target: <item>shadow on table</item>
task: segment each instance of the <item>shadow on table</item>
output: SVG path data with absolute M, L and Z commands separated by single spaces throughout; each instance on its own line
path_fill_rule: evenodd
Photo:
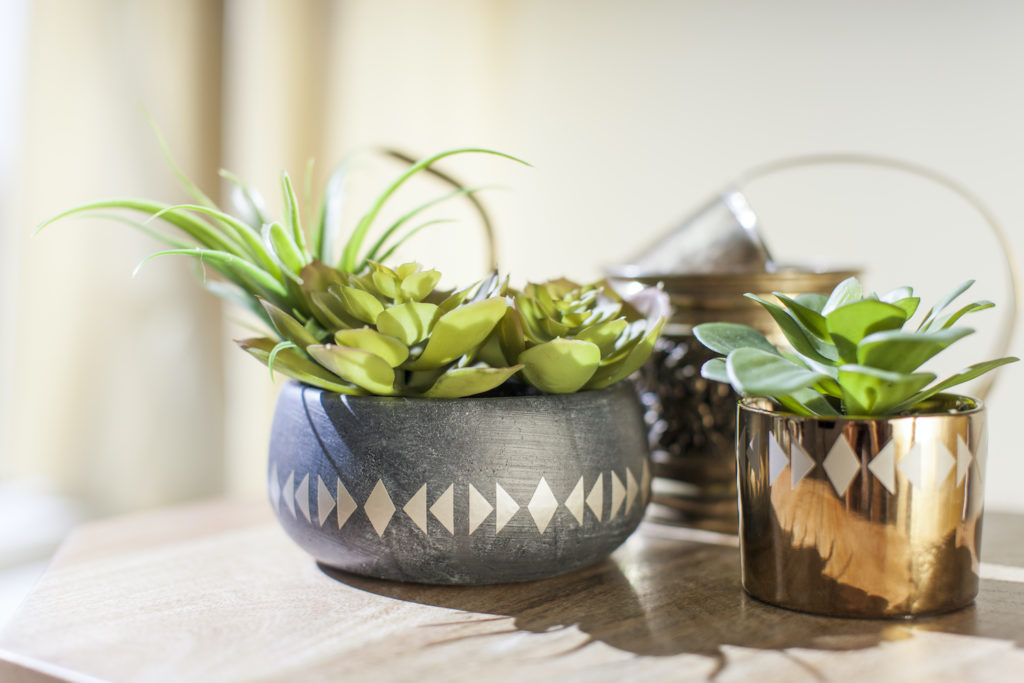
M 555 578 L 517 585 L 453 587 L 395 583 L 364 578 L 321 566 L 324 573 L 355 588 L 396 599 L 466 611 L 514 618 L 515 629 L 539 633 L 575 626 L 590 638 L 582 647 L 596 640 L 637 655 L 662 656 L 690 653 L 712 657 L 723 667 L 722 644 L 782 651 L 792 647 L 825 650 L 854 650 L 872 647 L 884 641 L 907 639 L 918 630 L 970 635 L 1013 641 L 1018 648 L 1024 646 L 1024 625 L 1020 617 L 1024 601 L 1024 584 L 984 580 L 978 604 L 951 614 L 912 620 L 877 620 L 826 618 L 773 607 L 748 597 L 739 586 L 737 550 L 732 547 L 643 539 L 643 543 L 629 543 L 609 559 L 592 567 Z

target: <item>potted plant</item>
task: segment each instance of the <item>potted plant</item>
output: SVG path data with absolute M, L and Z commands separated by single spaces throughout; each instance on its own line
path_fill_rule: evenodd
M 373 202 L 335 254 L 339 177 L 329 180 L 317 219 L 307 231 L 288 175 L 281 176 L 285 219 L 269 220 L 259 195 L 230 174 L 236 211 L 229 215 L 185 179 L 197 203 L 175 206 L 140 200 L 113 200 L 80 206 L 55 218 L 85 211 L 124 209 L 146 214 L 184 232 L 185 240 L 162 231 L 153 233 L 171 247 L 148 258 L 169 254 L 190 255 L 224 276 L 206 287 L 253 312 L 266 326 L 266 333 L 237 343 L 274 372 L 293 378 L 281 391 L 270 438 L 268 489 L 274 512 L 289 535 L 322 564 L 373 577 L 431 583 L 488 583 L 536 579 L 582 567 L 609 555 L 638 525 L 648 498 L 650 478 L 645 432 L 634 390 L 622 381 L 647 359 L 664 322 L 668 302 L 661 292 L 648 288 L 625 299 L 605 282 L 584 286 L 563 279 L 516 289 L 495 273 L 470 288 L 439 290 L 441 273 L 413 263 L 385 266 L 397 246 L 434 220 L 413 227 L 422 212 L 444 200 L 476 192 L 464 187 L 410 210 L 367 241 L 385 203 L 415 174 L 433 170 L 433 164 L 455 154 L 497 152 L 460 148 L 412 164 Z
M 704 323 L 693 330 L 703 344 L 726 357 L 712 359 L 701 368 L 705 378 L 730 383 L 743 398 L 738 407 L 737 450 L 743 587 L 755 598 L 802 611 L 844 616 L 895 617 L 947 611 L 970 604 L 977 593 L 986 437 L 983 405 L 972 398 L 944 392 L 1017 358 L 1008 357 L 976 364 L 942 381 L 919 367 L 972 330 L 957 325 L 964 316 L 994 306 L 990 301 L 975 302 L 948 312 L 947 307 L 974 282 L 961 284 L 926 313 L 916 326 L 908 325 L 920 301 L 907 286 L 882 295 L 865 294 L 855 277 L 840 283 L 829 296 L 807 294 L 792 298 L 776 292 L 777 303 L 748 294 L 776 320 L 790 347 L 778 349 L 751 327 L 729 323 Z

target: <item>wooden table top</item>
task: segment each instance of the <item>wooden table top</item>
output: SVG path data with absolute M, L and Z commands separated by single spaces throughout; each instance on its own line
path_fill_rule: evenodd
M 822 618 L 774 608 L 747 597 L 739 586 L 736 538 L 647 523 L 609 559 L 569 575 L 527 584 L 480 587 L 428 587 L 325 573 L 278 529 L 266 504 L 219 501 L 91 523 L 75 532 L 60 550 L 50 569 L 0 636 L 0 680 L 13 682 L 53 680 L 92 681 L 418 681 L 501 680 L 616 681 L 633 680 L 802 681 L 838 680 L 905 681 L 1024 681 L 1024 516 L 990 515 L 986 518 L 981 594 L 975 606 L 948 615 L 911 621 L 880 621 Z

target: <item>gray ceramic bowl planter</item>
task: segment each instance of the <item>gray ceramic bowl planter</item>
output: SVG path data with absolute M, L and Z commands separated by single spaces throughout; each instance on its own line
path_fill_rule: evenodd
M 428 399 L 343 396 L 292 382 L 282 387 L 273 424 L 269 463 L 269 490 L 272 506 L 286 532 L 319 562 L 345 571 L 377 578 L 435 584 L 477 584 L 526 581 L 564 573 L 599 561 L 621 544 L 639 524 L 649 498 L 650 476 L 647 442 L 640 408 L 633 386 L 624 381 L 607 389 L 576 394 Z

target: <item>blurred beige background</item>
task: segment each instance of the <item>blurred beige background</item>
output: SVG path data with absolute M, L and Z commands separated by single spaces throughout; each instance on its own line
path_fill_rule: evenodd
M 9 482 L 33 480 L 82 502 L 90 514 L 105 514 L 217 494 L 263 496 L 265 450 L 275 390 L 264 369 L 236 349 L 229 339 L 241 333 L 229 314 L 195 282 L 195 269 L 185 260 L 156 260 L 131 279 L 133 267 L 158 245 L 124 225 L 71 219 L 32 237 L 34 224 L 76 203 L 120 195 L 184 201 L 141 112 L 151 111 L 183 169 L 211 194 L 219 191 L 217 168 L 226 167 L 263 189 L 275 208 L 277 172 L 284 167 L 300 178 L 309 156 L 319 159 L 317 180 L 349 150 L 368 144 L 390 144 L 423 155 L 454 146 L 488 146 L 532 162 L 532 170 L 490 159 L 459 159 L 445 167 L 472 183 L 505 187 L 482 196 L 497 220 L 503 266 L 520 281 L 560 275 L 596 277 L 602 264 L 623 261 L 744 170 L 779 156 L 833 150 L 884 154 L 924 164 L 961 181 L 988 204 L 1019 250 L 1024 239 L 1020 184 L 1024 178 L 1024 92 L 1022 88 L 1024 5 L 1009 0 L 888 2 L 611 0 L 348 0 L 0 0 L 4 36 L 0 88 L 0 477 Z M 883 289 L 913 283 L 933 300 L 964 278 L 980 280 L 972 294 L 1005 304 L 973 321 L 991 329 L 1009 312 L 1003 255 L 978 216 L 958 199 L 915 178 L 865 169 L 819 169 L 769 177 L 748 190 L 779 259 L 864 265 L 868 284 Z M 1024 511 L 1019 443 L 1021 366 L 1010 366 L 990 397 L 989 507 Z M 481 242 L 469 224 L 418 241 L 409 253 L 444 270 L 448 283 L 482 274 Z M 990 332 L 963 360 L 981 360 L 997 342 Z M 1024 351 L 1019 331 L 1011 352 Z

